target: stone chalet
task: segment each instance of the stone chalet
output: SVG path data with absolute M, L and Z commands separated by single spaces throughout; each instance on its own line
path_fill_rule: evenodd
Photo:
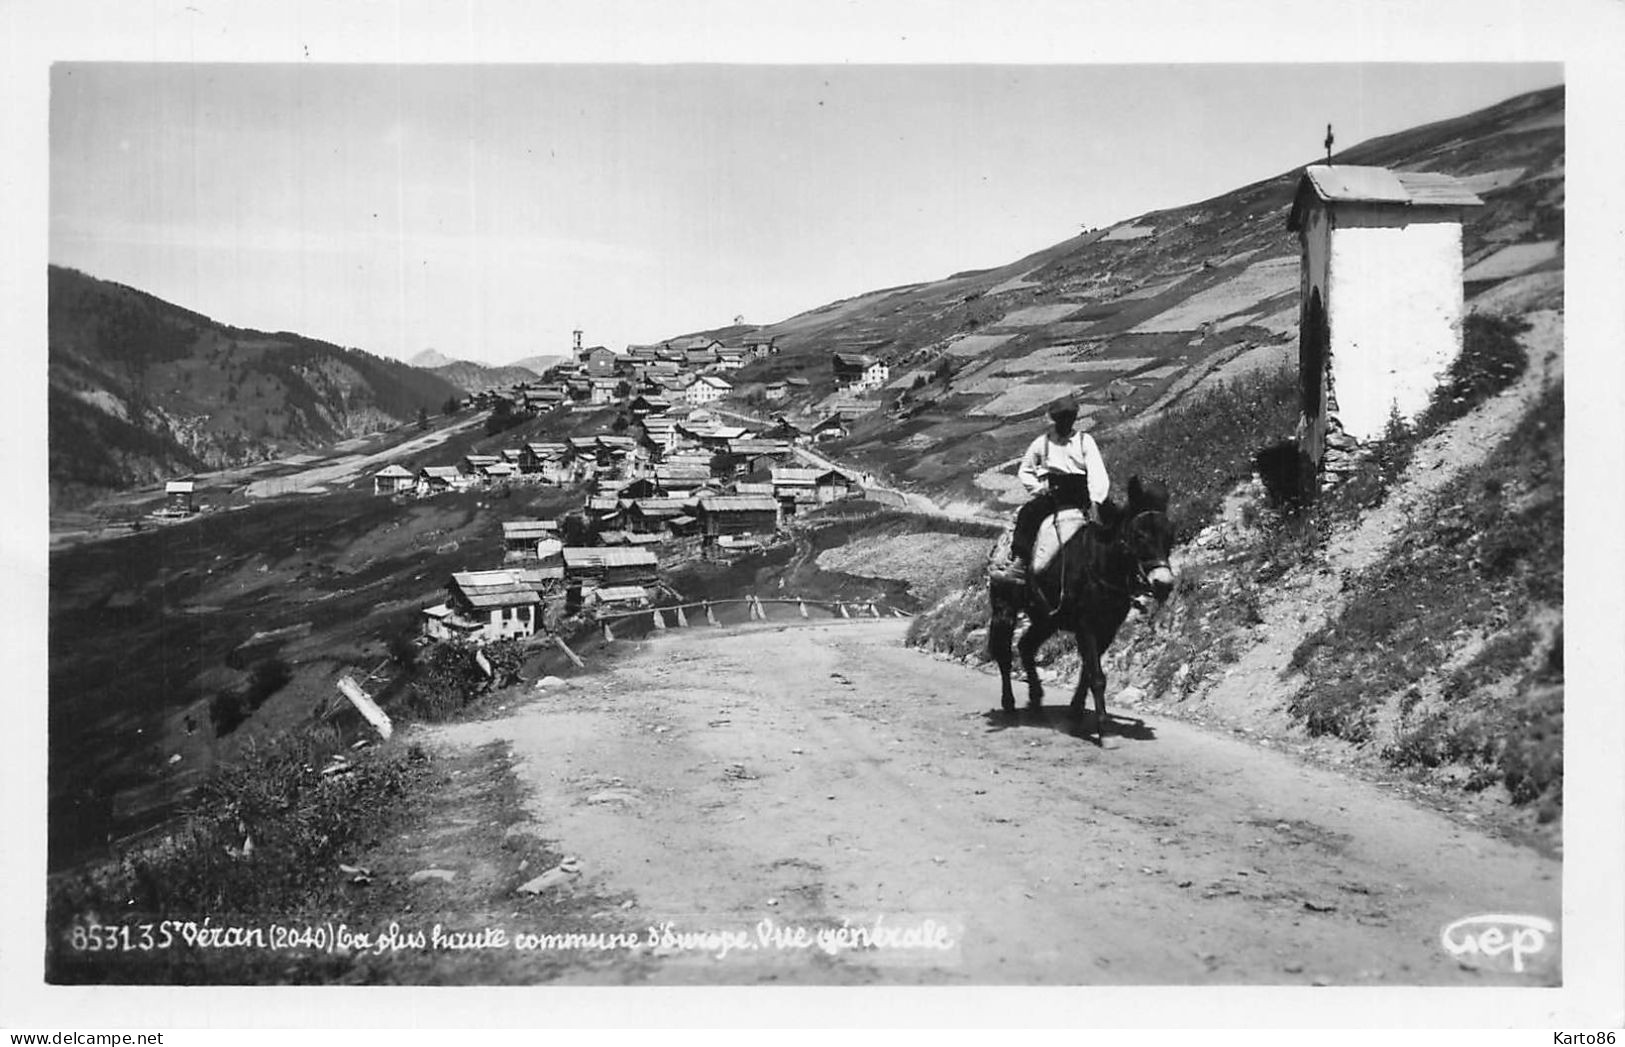
M 686 402 L 697 405 L 713 402 L 731 393 L 733 389 L 731 383 L 714 375 L 703 375 L 691 383 L 685 391 Z
M 436 494 L 463 489 L 467 484 L 467 479 L 456 467 L 446 466 L 425 466 L 420 469 L 416 479 L 416 493 L 420 496 Z
M 849 387 L 854 391 L 864 391 L 881 388 L 890 378 L 889 366 L 869 355 L 837 352 L 831 356 L 835 378 L 838 384 Z
M 391 465 L 374 474 L 374 494 L 379 495 L 389 495 L 412 492 L 416 485 L 416 479 L 412 473 L 399 465 Z
M 451 594 L 446 602 L 424 610 L 423 634 L 432 639 L 458 639 L 481 643 L 529 636 L 534 633 L 537 620 L 537 606 L 542 601 L 536 589 L 524 583 L 515 571 L 455 572 L 447 588 Z

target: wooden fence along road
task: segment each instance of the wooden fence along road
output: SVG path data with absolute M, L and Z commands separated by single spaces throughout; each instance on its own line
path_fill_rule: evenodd
M 770 621 L 765 604 L 795 605 L 797 614 L 793 621 L 809 619 L 808 607 L 829 608 L 831 617 L 880 619 L 887 617 L 907 618 L 913 615 L 898 608 L 873 600 L 823 600 L 794 597 L 763 598 L 752 596 L 712 601 L 704 600 L 639 610 L 599 615 L 597 619 L 606 642 L 615 641 L 614 623 L 647 620 L 652 629 L 685 628 L 690 625 L 688 611 L 695 610 L 701 613 L 705 624 L 715 626 L 720 625 L 715 608 L 734 605 L 745 605 L 750 621 Z

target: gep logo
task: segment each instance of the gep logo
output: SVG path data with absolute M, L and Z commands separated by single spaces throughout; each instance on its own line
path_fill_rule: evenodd
M 1460 919 L 1446 926 L 1441 933 L 1441 942 L 1444 948 L 1459 961 L 1468 966 L 1510 970 L 1515 973 L 1524 973 L 1527 959 L 1539 956 L 1546 947 L 1548 939 L 1557 930 L 1552 921 L 1537 916 L 1506 914 L 1480 914 Z

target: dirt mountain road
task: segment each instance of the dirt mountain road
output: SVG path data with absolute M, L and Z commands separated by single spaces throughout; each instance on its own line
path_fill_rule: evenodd
M 610 669 L 544 692 L 498 719 L 433 728 L 424 739 L 435 748 L 509 743 L 535 830 L 580 860 L 580 874 L 565 887 L 633 897 L 619 914 L 640 933 L 669 921 L 680 931 L 738 934 L 728 951 L 669 943 L 641 956 L 634 980 L 684 984 L 799 983 L 1492 985 L 1558 983 L 1556 937 L 1512 974 L 1507 961 L 1471 969 L 1441 947 L 1441 928 L 1476 913 L 1560 916 L 1560 865 L 1533 852 L 1480 834 L 1367 783 L 1301 764 L 1292 757 L 1165 719 L 1116 720 L 1105 751 L 1068 733 L 1064 708 L 1009 724 L 992 711 L 998 686 L 992 677 L 900 646 L 906 622 L 847 622 L 672 631 L 637 646 Z M 924 934 L 865 951 L 792 946 L 783 936 L 797 929 L 874 928 Z M 566 977 L 605 981 L 602 966 Z

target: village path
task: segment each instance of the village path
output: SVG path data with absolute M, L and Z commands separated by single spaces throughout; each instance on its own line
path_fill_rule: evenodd
M 1007 720 L 995 710 L 995 678 L 901 645 L 906 622 L 882 620 L 671 631 L 633 646 L 604 670 L 540 690 L 502 718 L 426 729 L 418 740 L 441 753 L 505 742 L 525 791 L 530 828 L 579 860 L 579 876 L 557 890 L 632 897 L 616 918 L 640 933 L 669 921 L 680 931 L 736 933 L 751 944 L 724 955 L 675 947 L 564 976 L 584 983 L 634 979 L 673 984 L 1228 984 L 1448 985 L 1557 984 L 1555 938 L 1521 972 L 1467 968 L 1440 945 L 1443 927 L 1477 913 L 1560 915 L 1560 865 L 1533 851 L 1482 834 L 1377 786 L 1168 719 L 1115 720 L 1104 750 L 1070 732 L 1064 708 Z M 761 944 L 761 930 L 875 925 L 947 928 L 946 947 L 836 952 Z

